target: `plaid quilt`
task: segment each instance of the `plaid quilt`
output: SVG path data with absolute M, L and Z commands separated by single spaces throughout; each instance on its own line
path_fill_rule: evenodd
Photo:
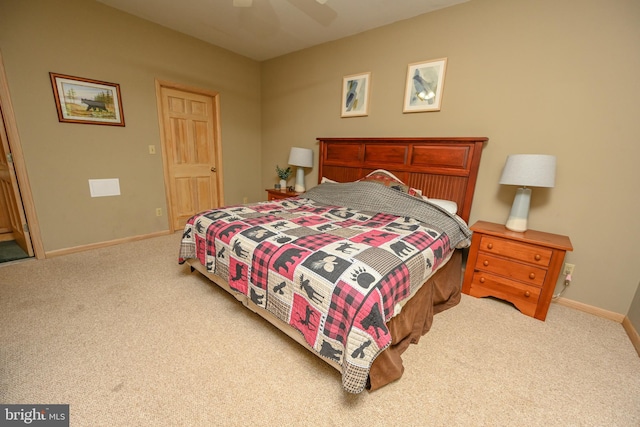
M 397 305 L 410 297 L 447 259 L 455 246 L 467 245 L 470 232 L 462 221 L 416 198 L 399 196 L 404 205 L 397 206 L 392 201 L 389 209 L 365 210 L 366 199 L 395 199 L 397 191 L 372 183 L 360 183 L 368 185 L 360 192 L 344 184 L 323 184 L 296 198 L 227 207 L 200 213 L 191 218 L 184 228 L 179 257 L 180 264 L 189 258 L 196 258 L 211 272 L 225 279 L 231 288 L 246 295 L 257 305 L 267 310 L 300 332 L 319 356 L 335 360 L 342 368 L 342 386 L 347 392 L 358 393 L 365 388 L 370 367 L 377 355 L 392 342 L 386 323 L 395 313 Z M 353 194 L 347 203 L 331 204 L 324 199 L 327 194 L 339 195 L 342 190 Z M 431 224 L 405 213 L 429 211 Z

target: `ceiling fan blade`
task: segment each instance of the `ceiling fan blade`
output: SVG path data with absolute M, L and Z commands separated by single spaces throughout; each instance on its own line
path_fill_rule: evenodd
M 233 6 L 236 7 L 251 7 L 252 5 L 252 1 L 254 0 L 233 0 Z

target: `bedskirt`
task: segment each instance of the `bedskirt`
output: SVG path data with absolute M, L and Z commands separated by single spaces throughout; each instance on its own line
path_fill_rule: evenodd
M 403 307 L 401 312 L 386 323 L 392 337 L 392 344 L 378 355 L 371 366 L 367 387 L 368 391 L 374 391 L 400 378 L 404 372 L 404 368 L 401 356 L 410 344 L 417 344 L 422 336 L 428 332 L 432 325 L 434 315 L 457 305 L 461 299 L 462 267 L 462 250 L 456 250 L 449 261 L 429 279 Z

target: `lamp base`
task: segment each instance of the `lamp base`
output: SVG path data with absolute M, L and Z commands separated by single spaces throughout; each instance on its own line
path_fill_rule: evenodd
M 296 192 L 305 192 L 304 172 L 304 168 L 302 167 L 298 167 L 297 166 L 295 187 L 294 188 Z
M 528 217 L 531 194 L 531 189 L 523 187 L 522 188 L 518 188 L 513 203 L 510 214 L 505 225 L 506 228 L 512 231 L 523 232 L 527 230 L 528 224 Z

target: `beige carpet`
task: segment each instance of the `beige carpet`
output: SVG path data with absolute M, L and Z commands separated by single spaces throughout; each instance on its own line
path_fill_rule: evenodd
M 621 325 L 552 303 L 546 323 L 525 316 L 509 305 L 492 299 L 477 299 L 464 295 L 460 305 L 435 317 L 433 329 L 405 354 L 405 374 L 400 380 L 376 392 L 351 395 L 342 391 L 339 373 L 254 314 L 247 311 L 234 298 L 176 262 L 180 235 L 172 235 L 40 261 L 30 260 L 0 265 L 0 403 L 45 404 L 70 403 L 71 426 L 210 426 L 214 425 L 265 426 L 399 426 L 640 426 L 640 361 Z

